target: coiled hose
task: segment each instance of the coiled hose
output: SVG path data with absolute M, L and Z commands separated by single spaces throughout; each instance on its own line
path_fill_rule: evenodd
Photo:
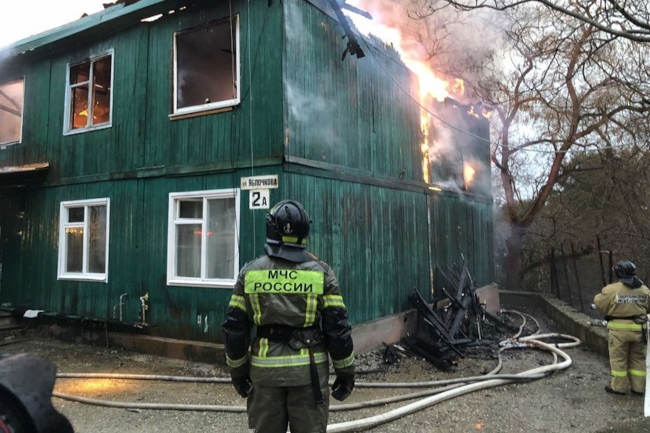
M 522 316 L 522 324 L 514 338 L 503 340 L 498 351 L 498 365 L 486 375 L 422 382 L 374 382 L 358 381 L 355 386 L 362 388 L 430 388 L 426 390 L 355 403 L 332 405 L 329 410 L 336 411 L 352 410 L 377 406 L 409 400 L 420 399 L 414 402 L 378 415 L 346 422 L 328 425 L 327 433 L 360 431 L 386 423 L 452 398 L 479 390 L 515 382 L 539 379 L 553 372 L 568 368 L 573 360 L 561 349 L 579 345 L 581 340 L 569 335 L 552 333 L 539 334 L 539 323 L 533 318 L 538 327 L 536 333 L 526 337 L 520 337 L 527 320 L 523 314 L 512 310 L 504 311 Z M 55 391 L 52 396 L 81 403 L 116 408 L 162 410 L 222 412 L 241 413 L 246 411 L 245 406 L 126 402 L 89 398 Z M 550 352 L 554 356 L 551 364 L 524 371 L 517 374 L 498 374 L 502 367 L 502 352 L 509 349 L 532 347 Z M 231 382 L 230 378 L 216 377 L 199 377 L 129 374 L 99 373 L 58 373 L 57 378 L 77 378 L 166 381 L 178 382 L 213 383 L 227 384 Z M 548 338 L 562 338 L 570 342 L 551 344 L 540 341 Z M 558 358 L 562 358 L 562 362 L 558 362 Z

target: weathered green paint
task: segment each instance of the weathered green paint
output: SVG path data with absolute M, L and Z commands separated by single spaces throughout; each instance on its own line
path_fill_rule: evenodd
M 340 58 L 346 45 L 337 22 L 310 3 L 301 0 L 286 0 L 273 3 L 233 1 L 233 12 L 240 14 L 241 103 L 231 111 L 171 121 L 172 32 L 228 14 L 226 2 L 193 7 L 145 25 L 136 20 L 127 28 L 129 13 L 116 18 L 117 30 L 82 28 L 74 38 L 62 33 L 43 40 L 39 48 L 0 67 L 0 79 L 26 76 L 23 143 L 0 150 L 0 167 L 48 161 L 51 166 L 42 185 L 19 189 L 0 184 L 0 245 L 4 269 L 0 291 L 0 303 L 92 320 L 115 319 L 120 295 L 126 292 L 125 323 L 138 321 L 140 295 L 150 293 L 149 332 L 158 335 L 213 341 L 219 338 L 219 327 L 230 299 L 231 289 L 171 286 L 166 284 L 168 212 L 168 193 L 239 187 L 241 176 L 278 174 L 281 188 L 271 190 L 271 203 L 290 197 L 303 202 L 314 220 L 309 249 L 331 265 L 338 276 L 354 324 L 409 309 L 407 297 L 416 287 L 426 293 L 438 285 L 436 270 L 457 260 L 463 253 L 478 284 L 492 282 L 491 202 L 488 196 L 430 191 L 422 181 L 419 120 L 420 109 L 404 91 L 413 88 L 413 76 L 384 48 L 367 52 L 367 59 Z M 60 201 L 110 197 L 110 245 L 107 283 L 57 281 L 58 225 Z M 66 136 L 62 135 L 66 64 L 109 48 L 116 52 L 112 128 Z M 240 265 L 263 253 L 265 211 L 249 211 L 248 193 L 242 190 L 239 229 Z M 471 140 L 467 144 L 481 161 L 487 161 L 487 147 Z M 144 4 L 166 5 L 166 1 L 147 0 Z

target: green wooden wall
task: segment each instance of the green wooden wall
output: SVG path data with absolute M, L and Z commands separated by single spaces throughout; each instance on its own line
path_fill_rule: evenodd
M 271 203 L 288 197 L 302 201 L 314 220 L 309 248 L 336 271 L 354 324 L 409 309 L 407 297 L 416 288 L 427 294 L 439 284 L 436 268 L 452 264 L 463 253 L 478 284 L 492 282 L 492 216 L 489 196 L 431 191 L 421 180 L 419 108 L 403 91 L 413 88 L 413 77 L 386 47 L 361 58 L 340 59 L 345 45 L 339 25 L 309 2 L 298 0 L 275 2 L 232 2 L 240 21 L 242 103 L 228 112 L 172 121 L 167 117 L 171 111 L 171 48 L 173 31 L 227 15 L 225 2 L 172 15 L 149 24 L 138 24 L 115 35 L 83 38 L 0 69 L 0 74 L 25 73 L 26 89 L 23 143 L 0 151 L 0 166 L 49 161 L 52 165 L 42 185 L 18 190 L 0 189 L 0 247 L 4 266 L 0 302 L 80 318 L 111 319 L 121 293 L 126 293 L 125 323 L 138 320 L 139 297 L 149 292 L 151 334 L 210 341 L 219 340 L 219 328 L 231 293 L 230 289 L 166 286 L 168 193 L 238 187 L 242 175 L 279 174 L 281 188 L 271 191 Z M 57 281 L 59 202 L 103 197 L 111 198 L 108 283 Z M 66 64 L 71 60 L 108 48 L 116 50 L 112 128 L 69 136 L 62 135 Z M 263 252 L 265 211 L 249 211 L 247 192 L 241 191 L 240 266 Z M 485 159 L 485 145 L 476 154 Z
M 54 185 L 80 182 L 142 177 L 160 174 L 224 169 L 251 165 L 252 157 L 256 166 L 281 161 L 283 136 L 282 93 L 282 9 L 279 3 L 233 1 L 233 13 L 240 17 L 240 72 L 241 102 L 232 111 L 179 120 L 170 120 L 168 116 L 172 111 L 173 32 L 229 15 L 228 2 L 211 2 L 209 7 L 191 7 L 150 23 L 140 23 L 115 35 L 79 36 L 52 52 L 28 54 L 15 61 L 0 67 L 0 79 L 24 76 L 26 93 L 22 143 L 0 150 L 0 167 L 48 161 L 51 165 L 45 185 Z M 110 128 L 63 136 L 64 102 L 67 64 L 104 51 L 114 49 L 113 120 Z

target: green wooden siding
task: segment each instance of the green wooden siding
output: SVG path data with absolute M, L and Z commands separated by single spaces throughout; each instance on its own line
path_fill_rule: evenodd
M 361 60 L 348 55 L 343 62 L 341 58 L 347 42 L 339 24 L 307 1 L 299 0 L 285 0 L 285 26 L 284 69 L 286 138 L 285 149 L 286 155 L 364 170 L 373 176 L 386 176 L 421 181 L 420 124 L 420 109 L 405 93 L 404 88 L 416 92 L 412 74 L 394 56 L 389 49 L 365 49 L 367 56 Z
M 337 22 L 307 1 L 285 0 L 281 2 L 233 2 L 233 10 L 240 17 L 241 103 L 231 111 L 170 121 L 172 86 L 172 32 L 227 15 L 227 2 L 186 9 L 149 24 L 137 24 L 115 34 L 65 40 L 55 49 L 21 57 L 21 62 L 0 68 L 0 77 L 26 76 L 26 88 L 23 143 L 0 150 L 0 167 L 50 161 L 51 167 L 42 185 L 10 190 L 0 188 L 0 251 L 4 267 L 0 289 L 0 302 L 81 318 L 112 321 L 121 294 L 126 293 L 125 323 L 138 321 L 140 295 L 150 293 L 149 332 L 156 335 L 211 341 L 219 340 L 219 329 L 230 297 L 231 289 L 167 286 L 168 193 L 239 187 L 242 176 L 278 173 L 281 187 L 271 191 L 271 203 L 288 198 L 302 200 L 314 221 L 309 249 L 331 265 L 337 274 L 354 324 L 409 309 L 408 296 L 416 288 L 426 293 L 440 284 L 435 270 L 455 262 L 463 253 L 478 284 L 492 282 L 492 219 L 490 197 L 430 191 L 421 180 L 420 109 L 403 90 L 413 88 L 413 77 L 387 48 L 368 51 L 366 59 L 340 58 L 346 45 Z M 103 197 L 111 198 L 108 283 L 57 281 L 59 202 Z M 62 136 L 66 64 L 110 48 L 115 52 L 113 127 L 69 136 Z M 240 265 L 263 253 L 265 211 L 249 211 L 248 193 L 242 190 L 239 229 Z M 476 142 L 462 144 L 481 158 L 487 162 L 489 149 Z M 477 133 L 487 137 L 487 128 Z
M 240 81 L 241 103 L 230 111 L 178 120 L 169 120 L 172 107 L 173 32 L 212 20 L 227 17 L 229 13 L 228 4 L 220 2 L 210 7 L 189 8 L 164 17 L 152 23 L 139 23 L 129 29 L 99 41 L 81 36 L 69 42 L 54 55 L 32 59 L 26 58 L 0 69 L 0 79 L 25 75 L 26 93 L 22 143 L 0 150 L 0 166 L 12 166 L 47 161 L 52 164 L 45 184 L 52 185 L 117 178 L 133 178 L 154 175 L 169 167 L 182 167 L 184 173 L 281 162 L 283 137 L 282 92 L 282 6 L 276 1 L 270 7 L 264 2 L 233 2 L 233 13 L 240 17 Z M 114 49 L 114 66 L 112 127 L 70 135 L 63 135 L 64 102 L 67 65 L 109 49 Z

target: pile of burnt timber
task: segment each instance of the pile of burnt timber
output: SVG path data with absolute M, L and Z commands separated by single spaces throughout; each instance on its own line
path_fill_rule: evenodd
M 442 370 L 449 370 L 457 359 L 465 356 L 463 349 L 470 346 L 495 343 L 494 340 L 485 335 L 485 329 L 493 330 L 498 328 L 509 333 L 512 328 L 485 310 L 485 305 L 481 303 L 475 292 L 476 288 L 468 268 L 464 260 L 450 268 L 438 270 L 442 282 L 432 303 L 428 303 L 417 289 L 408 299 L 417 310 L 418 321 L 416 333 L 405 340 L 404 344 L 411 353 L 425 358 Z

